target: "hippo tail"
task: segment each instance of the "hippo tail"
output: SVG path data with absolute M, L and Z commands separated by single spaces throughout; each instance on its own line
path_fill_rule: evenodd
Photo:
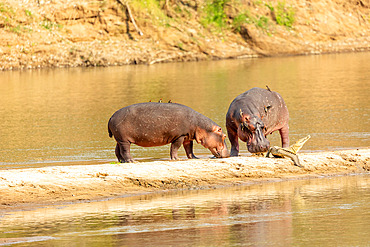
M 112 138 L 113 134 L 109 127 L 109 122 L 108 125 L 108 129 L 109 137 Z

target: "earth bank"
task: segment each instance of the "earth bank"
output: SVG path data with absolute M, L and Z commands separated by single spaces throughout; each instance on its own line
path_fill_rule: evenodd
M 148 0 L 144 1 L 98 0 L 79 1 L 75 0 L 58 1 L 52 0 L 0 0 L 0 70 L 25 69 L 48 67 L 103 66 L 134 64 L 152 64 L 162 62 L 183 61 L 287 55 L 334 53 L 339 52 L 366 51 L 370 50 L 370 0 L 321 0 L 317 1 L 299 0 L 286 1 L 272 0 L 261 1 L 231 0 Z

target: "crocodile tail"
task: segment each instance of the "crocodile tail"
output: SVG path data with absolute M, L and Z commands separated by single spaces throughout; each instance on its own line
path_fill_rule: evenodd
M 289 147 L 288 149 L 294 153 L 297 154 L 298 152 L 303 146 L 310 138 L 312 136 L 308 135 L 307 136 L 299 140 L 294 144 Z

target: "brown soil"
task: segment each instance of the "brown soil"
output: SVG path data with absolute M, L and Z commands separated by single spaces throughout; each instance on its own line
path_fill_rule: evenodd
M 201 24 L 204 17 L 205 0 L 161 1 L 158 9 L 151 6 L 139 6 L 136 0 L 127 1 L 138 26 L 143 33 L 142 37 L 136 30 L 125 6 L 116 0 L 79 1 L 75 0 L 58 1 L 44 0 L 14 0 L 10 1 L 0 0 L 0 70 L 51 67 L 102 66 L 133 64 L 149 64 L 174 61 L 191 61 L 203 59 L 217 59 L 283 55 L 314 54 L 370 50 L 370 0 L 319 0 L 315 1 L 297 0 L 288 1 L 289 5 L 294 11 L 294 22 L 291 28 L 276 24 L 277 12 L 272 11 L 266 5 L 277 7 L 279 1 L 229 1 L 225 8 L 228 24 L 226 28 L 218 29 L 211 25 L 206 27 Z M 231 25 L 244 10 L 253 20 L 245 21 L 237 28 Z
M 299 155 L 303 168 L 295 166 L 290 159 L 267 158 L 254 156 L 246 157 L 238 157 L 222 159 L 208 159 L 173 161 L 160 161 L 124 164 L 83 165 L 22 169 L 0 170 L 0 210 L 12 210 L 40 205 L 93 200 L 144 193 L 183 189 L 192 189 L 213 188 L 218 186 L 239 185 L 264 181 L 277 181 L 287 179 L 294 179 L 370 172 L 370 149 L 353 150 L 315 153 L 303 153 Z

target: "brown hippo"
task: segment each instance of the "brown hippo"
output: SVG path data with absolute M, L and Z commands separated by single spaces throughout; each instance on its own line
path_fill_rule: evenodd
M 130 153 L 130 145 L 135 144 L 144 147 L 161 146 L 171 143 L 170 154 L 171 160 L 178 160 L 178 150 L 182 144 L 189 159 L 196 158 L 193 152 L 193 140 L 207 148 L 217 157 L 228 157 L 229 155 L 225 140 L 226 136 L 222 131 L 221 127 L 210 119 L 188 107 L 177 103 L 164 103 L 148 102 L 131 105 L 123 108 L 115 112 L 110 119 L 108 123 L 108 131 L 110 137 L 114 136 L 117 142 L 115 152 L 119 162 L 134 162 Z
M 266 138 L 267 135 L 277 130 L 279 130 L 283 147 L 289 147 L 289 127 L 288 123 L 289 119 L 289 113 L 286 105 L 279 93 L 272 91 L 267 87 L 269 89 L 253 88 L 241 94 L 234 99 L 230 105 L 229 109 L 226 116 L 226 124 L 228 136 L 231 143 L 231 152 L 230 156 L 238 156 L 239 152 L 238 136 L 243 141 L 247 143 L 248 152 L 255 153 L 264 152 L 268 150 L 270 146 L 269 142 Z

